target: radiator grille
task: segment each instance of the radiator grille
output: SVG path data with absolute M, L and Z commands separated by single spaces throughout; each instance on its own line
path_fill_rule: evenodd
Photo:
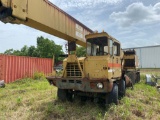
M 77 78 L 81 78 L 82 76 L 82 74 L 79 68 L 78 63 L 68 63 L 67 66 L 66 70 L 67 72 L 67 77 L 71 77 L 72 78 L 76 77 Z M 83 72 L 83 63 L 80 63 L 80 65 L 82 69 Z

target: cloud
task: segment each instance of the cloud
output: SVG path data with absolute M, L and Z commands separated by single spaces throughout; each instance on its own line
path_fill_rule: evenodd
M 59 1 L 55 0 L 48 0 L 50 1 L 57 4 L 57 3 L 60 4 L 66 3 L 67 5 L 71 5 L 67 7 L 75 6 L 79 6 L 79 7 L 83 6 L 92 5 L 96 5 L 101 3 L 112 4 L 116 4 L 122 1 L 123 0 L 86 0 L 88 1 L 84 0 L 75 0 L 77 1 L 73 0 L 68 0 L 70 1 L 62 0 L 57 0 Z
M 149 5 L 151 6 L 144 6 L 144 4 L 142 3 L 133 3 L 127 7 L 125 11 L 121 12 L 114 12 L 110 15 L 110 19 L 114 20 L 119 25 L 122 27 L 128 27 L 133 25 L 142 24 L 150 24 L 158 22 L 160 22 L 160 2 L 158 3 L 153 6 Z
M 124 0 L 66 0 L 68 1 L 64 0 L 48 0 L 55 4 L 59 6 L 58 7 L 65 9 L 65 10 L 68 9 L 75 7 L 82 8 L 89 7 L 93 7 L 99 4 L 107 4 L 111 5 L 119 3 L 123 1 Z

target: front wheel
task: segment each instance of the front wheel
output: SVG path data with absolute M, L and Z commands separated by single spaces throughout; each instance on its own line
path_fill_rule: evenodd
M 117 105 L 118 103 L 118 87 L 116 83 L 114 83 L 113 86 L 112 90 L 109 94 L 107 99 L 106 97 L 106 103 L 109 104 L 113 103 Z
M 58 88 L 57 95 L 58 99 L 62 101 L 67 101 L 65 100 L 72 101 L 73 95 L 74 94 L 70 91 L 66 89 L 62 89 Z

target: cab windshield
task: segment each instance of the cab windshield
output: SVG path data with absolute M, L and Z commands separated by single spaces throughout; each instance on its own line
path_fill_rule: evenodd
M 108 53 L 108 42 L 107 37 L 98 37 L 94 38 L 91 38 L 87 40 L 87 55 L 90 56 L 101 56 L 109 54 Z

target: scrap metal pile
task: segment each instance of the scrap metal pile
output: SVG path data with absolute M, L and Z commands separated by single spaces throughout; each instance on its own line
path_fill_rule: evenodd
M 0 88 L 4 88 L 5 86 L 4 80 L 0 80 Z
M 146 84 L 148 84 L 152 86 L 156 86 L 156 87 L 160 93 L 160 77 L 154 75 L 146 74 Z

